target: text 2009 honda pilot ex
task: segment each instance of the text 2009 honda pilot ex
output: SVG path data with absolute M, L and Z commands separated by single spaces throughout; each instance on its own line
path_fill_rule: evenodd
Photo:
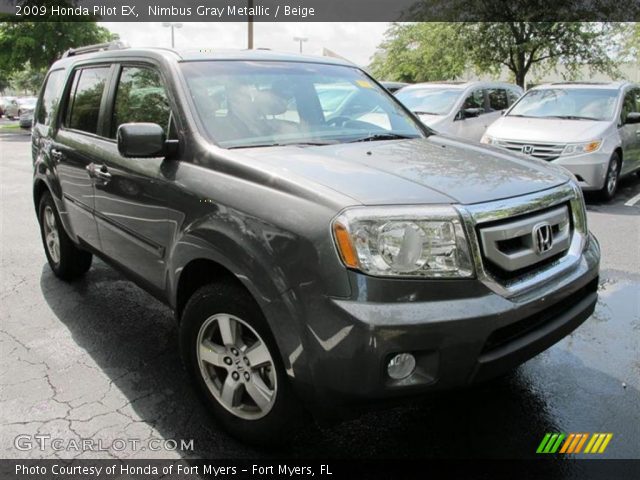
M 47 260 L 58 277 L 71 281 L 87 271 L 95 254 L 173 308 L 180 325 L 180 343 L 185 364 L 211 410 L 233 434 L 259 442 L 285 430 L 304 410 L 407 396 L 465 385 L 501 374 L 547 348 L 579 326 L 595 309 L 600 254 L 598 243 L 588 231 L 582 194 L 572 175 L 547 163 L 432 133 L 361 69 L 334 59 L 283 55 L 265 51 L 184 53 L 163 49 L 121 49 L 101 46 L 70 51 L 50 69 L 37 106 L 33 130 L 34 194 Z

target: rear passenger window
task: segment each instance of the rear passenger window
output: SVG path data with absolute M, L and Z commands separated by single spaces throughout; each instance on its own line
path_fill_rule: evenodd
M 36 116 L 36 123 L 48 126 L 51 122 L 51 118 L 56 109 L 59 102 L 60 95 L 64 78 L 64 70 L 57 70 L 51 72 L 47 78 Z
M 165 132 L 169 132 L 170 109 L 166 91 L 158 73 L 150 68 L 138 67 L 124 67 L 121 73 L 116 93 L 111 130 L 111 138 L 115 138 L 118 127 L 125 123 L 155 123 L 164 128 Z
M 90 133 L 97 134 L 99 114 L 101 101 L 104 90 L 109 74 L 110 67 L 101 67 L 99 68 L 87 68 L 76 72 L 74 82 L 71 93 L 71 100 L 68 110 L 66 126 L 69 128 L 79 130 Z
M 488 93 L 489 107 L 491 111 L 499 111 L 504 110 L 508 108 L 508 102 L 507 93 L 505 89 L 501 89 L 488 89 L 487 91 Z

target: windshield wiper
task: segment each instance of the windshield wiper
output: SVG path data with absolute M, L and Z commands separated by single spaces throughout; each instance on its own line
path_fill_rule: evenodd
M 331 141 L 322 142 L 318 141 L 316 142 L 308 141 L 302 142 L 273 143 L 255 144 L 251 144 L 239 145 L 228 147 L 228 149 L 234 149 L 257 148 L 273 147 L 290 146 L 321 146 L 334 144 L 337 142 Z
M 438 113 L 434 112 L 424 111 L 414 110 L 413 113 L 419 115 L 441 115 Z
M 593 117 L 580 116 L 570 115 L 552 115 L 548 116 L 540 117 L 542 118 L 555 118 L 559 119 L 576 120 L 590 120 L 597 121 L 600 119 Z
M 346 142 L 348 143 L 352 143 L 372 141 L 385 140 L 405 139 L 409 139 L 418 138 L 418 136 L 414 135 L 406 135 L 394 133 L 377 133 Z

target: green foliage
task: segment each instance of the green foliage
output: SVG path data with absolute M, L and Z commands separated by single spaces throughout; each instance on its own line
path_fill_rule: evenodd
M 98 43 L 109 41 L 114 37 L 108 30 L 91 21 L 83 22 L 35 22 L 16 21 L 12 22 L 0 22 L 0 70 L 11 73 L 21 70 L 28 61 L 34 69 L 46 69 L 68 49 Z
M 524 87 L 527 75 L 534 67 L 539 73 L 562 66 L 566 76 L 573 78 L 584 64 L 595 70 L 617 76 L 617 70 L 611 45 L 624 29 L 620 24 L 608 22 L 591 23 L 583 22 L 506 22 L 429 23 L 393 24 L 386 34 L 386 39 L 380 46 L 380 50 L 374 57 L 371 67 L 372 73 L 381 79 L 414 82 L 432 80 L 445 80 L 457 78 L 468 68 L 474 68 L 480 73 L 499 74 L 505 67 L 511 72 L 517 84 Z
M 24 95 L 36 94 L 39 90 L 44 80 L 46 73 L 46 69 L 34 69 L 28 62 L 22 70 L 13 73 L 10 78 L 10 84 L 17 93 Z
M 524 87 L 527 75 L 533 66 L 542 71 L 555 68 L 560 65 L 564 68 L 568 77 L 574 77 L 582 65 L 588 65 L 592 70 L 607 73 L 614 76 L 618 73 L 610 47 L 612 41 L 620 32 L 620 24 L 602 22 L 598 23 L 574 22 L 476 22 L 459 24 L 458 28 L 464 49 L 468 52 L 469 61 L 481 72 L 496 73 L 504 66 L 513 73 L 517 84 Z
M 373 75 L 382 80 L 416 82 L 435 80 L 453 79 L 462 74 L 465 68 L 465 58 L 455 24 L 431 22 L 433 23 L 392 24 L 385 34 L 385 41 L 380 45 L 380 49 L 374 56 L 370 69 Z
M 640 63 L 640 23 L 635 22 L 623 25 L 622 36 L 623 40 L 621 53 L 620 57 L 624 60 L 636 63 Z

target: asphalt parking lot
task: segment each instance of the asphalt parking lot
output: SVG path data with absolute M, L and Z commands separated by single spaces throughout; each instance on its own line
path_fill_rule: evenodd
M 601 242 L 603 253 L 599 302 L 595 314 L 573 334 L 518 369 L 513 375 L 469 390 L 418 400 L 389 410 L 370 412 L 345 422 L 308 428 L 287 450 L 264 452 L 245 446 L 223 433 L 197 399 L 180 366 L 175 322 L 171 311 L 98 260 L 83 280 L 69 285 L 56 279 L 45 262 L 31 196 L 31 162 L 28 136 L 18 131 L 0 129 L 0 271 L 0 352 L 0 451 L 3 458 L 81 457 L 162 458 L 262 458 L 267 457 L 402 458 L 531 458 L 546 432 L 613 432 L 613 438 L 602 458 L 640 458 L 640 202 L 633 204 L 632 199 L 640 194 L 640 176 L 623 179 L 616 200 L 608 205 L 589 200 L 589 225 Z M 107 445 L 117 438 L 194 440 L 192 451 L 160 450 L 89 451 L 19 450 L 13 445 L 16 435 L 38 433 L 66 439 L 103 439 Z

